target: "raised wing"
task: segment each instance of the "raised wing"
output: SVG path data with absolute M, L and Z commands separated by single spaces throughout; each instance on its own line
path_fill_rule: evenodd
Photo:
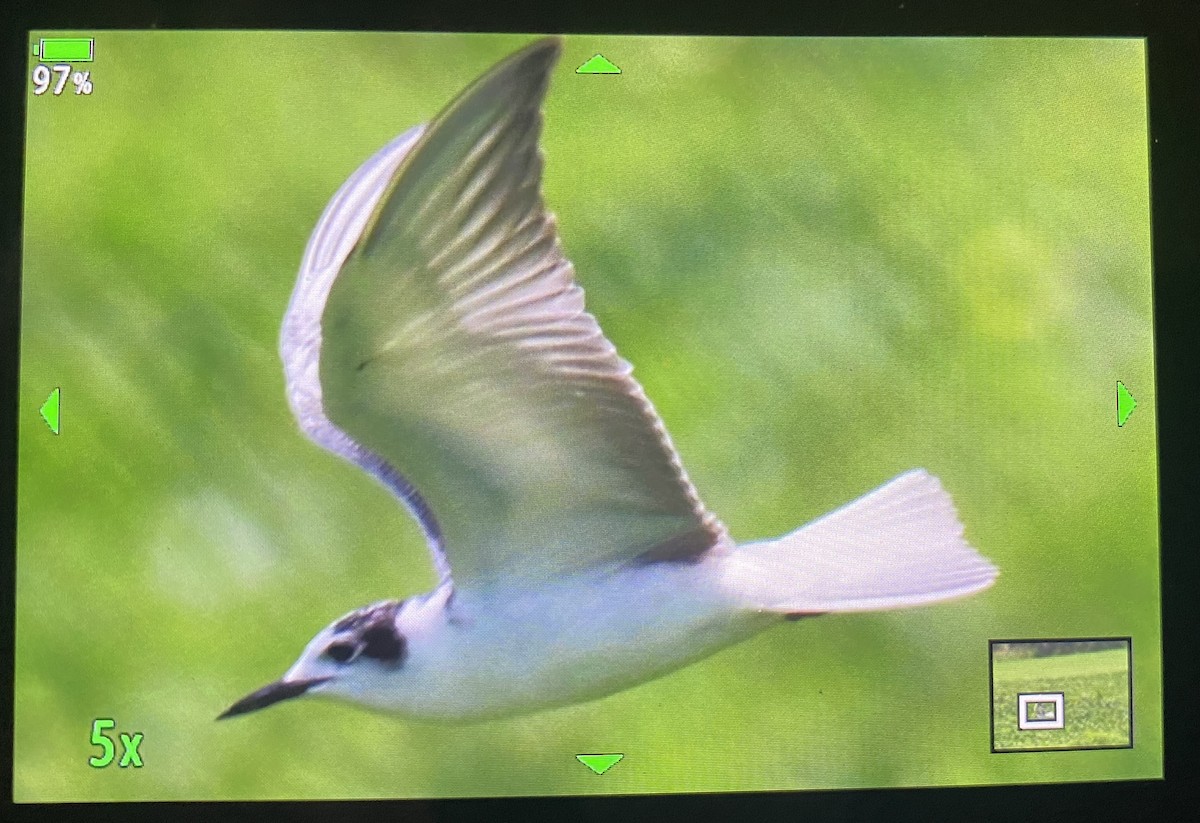
M 406 500 L 436 548 L 447 546 L 457 585 L 485 585 L 513 577 L 535 578 L 635 559 L 676 560 L 696 557 L 722 540 L 725 529 L 703 509 L 650 402 L 585 306 L 541 197 L 540 105 L 562 45 L 550 38 L 535 43 L 500 63 L 453 102 L 411 145 L 378 155 L 366 177 L 377 181 L 391 169 L 387 184 L 359 201 L 325 242 L 343 248 L 346 235 L 358 241 L 346 257 L 333 254 L 332 285 L 308 284 L 306 320 L 310 325 L 313 294 L 326 293 L 318 330 L 320 420 L 316 430 L 300 416 L 313 439 L 371 469 Z M 311 363 L 298 371 L 311 378 Z

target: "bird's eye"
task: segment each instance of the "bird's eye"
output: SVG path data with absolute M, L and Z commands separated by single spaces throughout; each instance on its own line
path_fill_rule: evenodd
M 353 644 L 345 643 L 333 643 L 325 651 L 325 655 L 340 664 L 346 663 L 355 656 L 356 648 Z

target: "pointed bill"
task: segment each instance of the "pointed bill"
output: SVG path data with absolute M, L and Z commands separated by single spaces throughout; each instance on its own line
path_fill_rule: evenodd
M 288 681 L 282 680 L 271 683 L 239 700 L 216 718 L 223 719 L 259 710 L 285 700 L 295 698 L 307 693 L 310 689 L 327 681 L 330 678 L 323 677 L 309 679 Z

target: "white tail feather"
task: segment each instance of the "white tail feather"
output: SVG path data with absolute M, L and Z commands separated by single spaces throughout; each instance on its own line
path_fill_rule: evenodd
M 936 478 L 921 469 L 902 474 L 883 486 L 777 540 L 746 545 L 726 556 L 725 581 L 747 605 L 760 610 L 793 613 L 872 611 L 910 607 L 963 597 L 991 586 L 999 570 L 966 543 L 952 500 Z

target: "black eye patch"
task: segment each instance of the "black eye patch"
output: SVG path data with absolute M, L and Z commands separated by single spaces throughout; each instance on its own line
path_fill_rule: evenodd
M 379 625 L 367 629 L 361 636 L 361 640 L 364 644 L 362 654 L 367 657 L 378 661 L 393 663 L 398 662 L 403 656 L 405 652 L 405 640 L 389 625 Z
M 331 659 L 340 664 L 346 663 L 355 656 L 357 650 L 355 644 L 345 643 L 333 643 L 325 650 L 324 654 Z

